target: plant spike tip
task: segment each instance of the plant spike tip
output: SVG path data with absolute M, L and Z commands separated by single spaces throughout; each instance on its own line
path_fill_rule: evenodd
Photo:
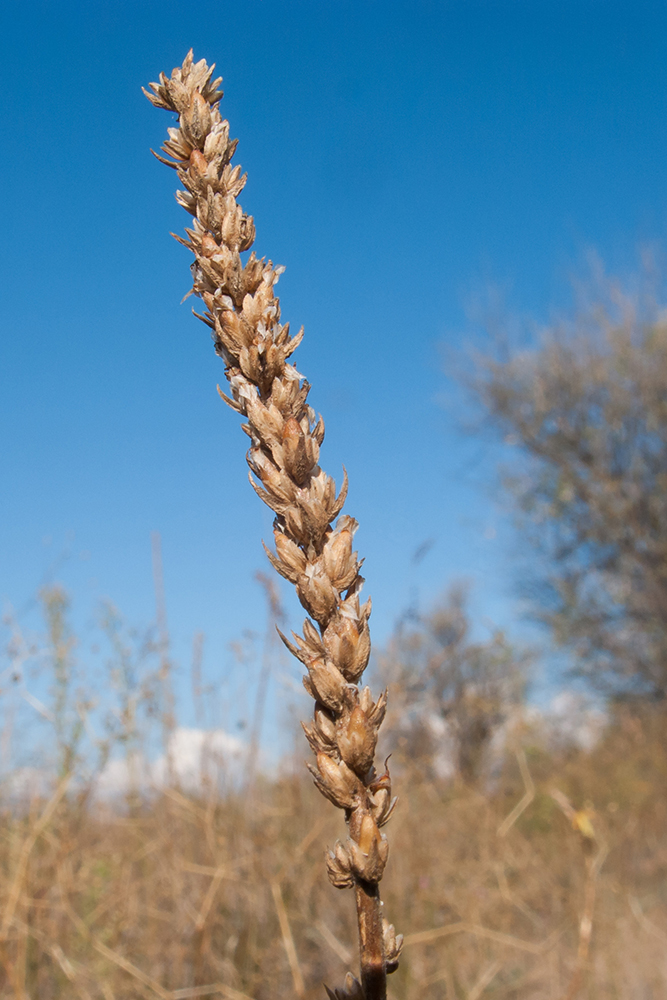
M 372 763 L 387 696 L 382 694 L 375 704 L 367 688 L 362 693 L 358 686 L 370 655 L 370 600 L 360 607 L 361 563 L 351 545 L 357 522 L 341 513 L 349 489 L 346 470 L 338 497 L 333 479 L 319 466 L 319 453 L 325 426 L 306 401 L 311 386 L 287 360 L 301 341 L 304 329 L 290 339 L 288 323 L 283 326 L 275 287 L 283 269 L 252 254 L 244 265 L 240 254 L 251 249 L 255 236 L 254 222 L 235 200 L 247 181 L 239 166 L 230 167 L 237 142 L 229 138 L 229 123 L 221 118 L 219 83 L 204 60 L 195 63 L 191 49 L 182 65 L 143 91 L 154 106 L 177 113 L 179 120 L 157 158 L 175 170 L 182 185 L 176 199 L 193 218 L 186 239 L 175 237 L 194 254 L 192 292 L 202 300 L 207 310 L 198 316 L 212 331 L 215 349 L 224 362 L 230 395 L 218 390 L 223 400 L 247 420 L 243 428 L 252 441 L 247 456 L 250 481 L 261 500 L 273 510 L 276 553 L 266 552 L 276 571 L 295 585 L 300 602 L 310 617 L 294 644 L 281 635 L 283 642 L 307 669 L 303 684 L 316 702 L 313 725 L 304 727 L 318 766 L 309 765 L 319 791 L 346 814 L 349 838 L 327 856 L 327 870 L 333 886 L 355 888 L 359 930 L 361 981 L 348 974 L 344 988 L 326 992 L 336 1000 L 386 1000 L 386 974 L 396 969 L 402 940 L 382 918 L 378 885 L 388 857 L 388 842 L 380 831 L 393 809 L 389 771 L 378 780 Z

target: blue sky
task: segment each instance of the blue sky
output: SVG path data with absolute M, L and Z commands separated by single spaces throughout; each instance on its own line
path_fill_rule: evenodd
M 84 633 L 101 599 L 110 597 L 132 622 L 149 622 L 154 616 L 149 534 L 161 532 L 169 622 L 177 656 L 185 665 L 193 632 L 206 633 L 205 671 L 213 679 L 229 661 L 228 643 L 245 629 L 264 629 L 265 612 L 254 572 L 266 568 L 259 539 L 270 539 L 270 516 L 247 486 L 244 435 L 214 389 L 224 376 L 205 329 L 180 302 L 189 286 L 189 254 L 168 236 L 188 220 L 173 198 L 175 177 L 147 152 L 161 144 L 171 116 L 150 107 L 139 88 L 180 62 L 190 46 L 224 75 L 223 111 L 240 143 L 236 158 L 250 175 L 241 203 L 256 217 L 257 252 L 287 266 L 279 287 L 284 318 L 307 329 L 296 363 L 313 384 L 311 399 L 328 424 L 322 464 L 336 476 L 345 463 L 352 481 L 347 509 L 362 522 L 357 538 L 375 608 L 372 624 L 379 643 L 417 592 L 423 607 L 460 575 L 473 581 L 475 619 L 519 629 L 512 574 L 517 541 L 493 495 L 497 450 L 460 432 L 458 395 L 442 371 L 442 350 L 461 351 L 473 326 L 471 317 L 491 288 L 502 288 L 510 310 L 544 318 L 568 299 L 568 278 L 593 246 L 614 271 L 634 268 L 638 246 L 662 242 L 666 215 L 667 7 L 654 2 L 421 2 L 245 0 L 189 3 L 63 3 L 4 4 L 0 15 L 3 67 L 4 196 L 0 272 L 0 422 L 3 446 L 0 488 L 0 596 L 21 611 L 64 552 L 54 576 L 70 589 Z M 416 569 L 411 556 L 429 538 L 434 544 Z M 290 602 L 290 623 L 297 627 L 302 617 Z

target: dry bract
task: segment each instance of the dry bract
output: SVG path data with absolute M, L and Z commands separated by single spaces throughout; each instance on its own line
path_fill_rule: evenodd
M 326 863 L 334 886 L 356 885 L 361 949 L 361 985 L 351 977 L 335 998 L 383 998 L 386 994 L 386 973 L 396 968 L 401 939 L 382 931 L 378 887 L 388 856 L 388 842 L 378 829 L 392 811 L 389 773 L 378 779 L 372 763 L 387 700 L 383 694 L 375 704 L 367 688 L 361 694 L 357 685 L 370 658 L 369 602 L 360 606 L 361 563 L 352 547 L 357 522 L 347 515 L 339 518 L 347 492 L 347 475 L 337 496 L 334 481 L 318 465 L 325 424 L 307 402 L 310 386 L 288 360 L 304 334 L 291 337 L 288 324 L 280 324 L 280 305 L 274 290 L 282 269 L 251 254 L 244 263 L 239 255 L 254 243 L 255 225 L 236 200 L 247 181 L 239 166 L 230 167 L 237 141 L 229 139 L 229 124 L 220 117 L 220 79 L 212 80 L 213 70 L 203 60 L 195 64 L 190 51 L 183 64 L 144 92 L 155 106 L 178 113 L 178 128 L 171 128 L 159 159 L 175 169 L 184 188 L 176 199 L 194 218 L 186 240 L 176 237 L 195 254 L 193 292 L 204 301 L 206 312 L 198 317 L 211 328 L 217 354 L 223 359 L 231 395 L 221 397 L 248 421 L 243 428 L 252 442 L 247 457 L 253 489 L 275 514 L 274 527 L 275 553 L 266 552 L 279 574 L 294 584 L 300 601 L 310 618 L 288 647 L 308 669 L 303 683 L 316 702 L 313 724 L 304 727 L 318 765 L 311 768 L 317 788 L 346 814 L 350 835 L 345 845 L 338 844 Z

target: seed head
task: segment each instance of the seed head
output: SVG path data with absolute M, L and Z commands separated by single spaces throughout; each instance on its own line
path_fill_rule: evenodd
M 250 482 L 260 499 L 273 511 L 275 552 L 265 550 L 276 571 L 293 584 L 309 617 L 293 642 L 280 635 L 288 648 L 307 668 L 302 683 L 316 704 L 313 722 L 303 727 L 317 761 L 310 769 L 319 791 L 345 812 L 351 834 L 346 846 L 338 843 L 327 859 L 328 876 L 336 887 L 380 881 L 389 850 L 380 829 L 394 808 L 388 772 L 377 779 L 373 765 L 378 730 L 386 711 L 386 692 L 374 701 L 369 689 L 357 686 L 370 659 L 370 600 L 360 605 L 362 563 L 352 545 L 358 522 L 342 512 L 349 491 L 346 471 L 338 495 L 334 480 L 318 464 L 326 427 L 307 401 L 311 386 L 289 360 L 303 337 L 303 328 L 292 338 L 288 324 L 282 324 L 275 287 L 283 270 L 252 252 L 243 263 L 240 255 L 251 248 L 255 238 L 254 222 L 237 200 L 247 181 L 239 165 L 231 165 L 237 144 L 220 114 L 220 82 L 203 59 L 195 64 L 191 50 L 182 64 L 145 92 L 154 105 L 179 114 L 178 127 L 170 129 L 158 159 L 176 170 L 181 187 L 176 198 L 192 218 L 184 237 L 175 237 L 193 253 L 193 292 L 206 307 L 200 318 L 211 330 L 216 353 L 224 362 L 229 395 L 219 390 L 224 401 L 245 419 L 242 428 L 251 441 L 247 455 Z M 400 946 L 392 930 L 385 930 L 384 944 L 375 940 L 378 955 L 386 954 L 386 967 L 394 966 Z M 348 975 L 344 990 L 329 991 L 330 1000 L 363 1000 L 364 990 L 355 978 Z

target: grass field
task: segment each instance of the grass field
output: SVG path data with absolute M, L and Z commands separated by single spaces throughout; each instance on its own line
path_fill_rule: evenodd
M 299 760 L 283 762 L 281 777 L 255 779 L 251 789 L 202 781 L 199 788 L 181 788 L 176 780 L 153 793 L 100 800 L 94 782 L 52 778 L 53 795 L 2 801 L 0 853 L 0 997 L 5 998 L 185 998 L 222 996 L 232 998 L 322 997 L 322 982 L 339 983 L 356 958 L 355 921 L 350 893 L 335 890 L 324 877 L 321 846 L 341 836 L 343 822 L 314 791 Z M 390 996 L 407 1000 L 446 998 L 659 998 L 667 988 L 667 860 L 665 719 L 657 713 L 618 710 L 593 750 L 543 744 L 539 733 L 524 725 L 496 762 L 495 773 L 474 783 L 433 778 L 430 760 L 393 755 L 393 775 L 400 802 L 392 823 L 392 853 L 385 880 L 385 907 L 406 942 L 399 971 L 390 978 Z

